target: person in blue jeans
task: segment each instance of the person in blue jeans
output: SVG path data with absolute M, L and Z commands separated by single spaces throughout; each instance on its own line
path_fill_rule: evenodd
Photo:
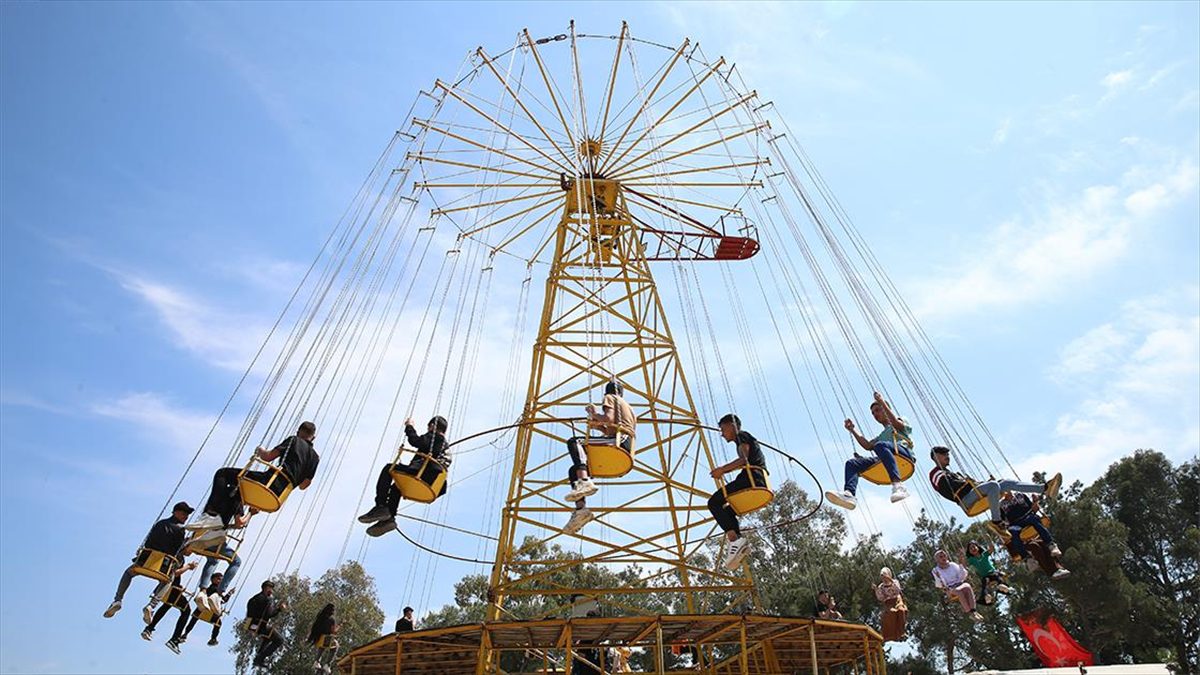
M 1024 527 L 1033 527 L 1042 543 L 1052 558 L 1060 558 L 1062 554 L 1050 531 L 1041 521 L 1039 510 L 1039 496 L 1035 494 L 1032 497 L 1022 493 L 1009 491 L 1004 493 L 1000 505 L 1002 519 L 1011 537 L 1009 550 L 1024 559 L 1031 558 L 1027 545 L 1021 538 L 1021 532 Z M 1070 571 L 1058 564 L 1058 569 L 1052 573 L 1052 578 L 1059 579 L 1069 575 Z
M 230 559 L 228 566 L 220 582 L 218 592 L 224 594 L 228 589 L 241 565 L 241 560 L 235 550 L 227 543 L 222 544 L 221 555 Z M 208 558 L 201 572 L 200 589 L 207 589 L 221 559 L 216 558 Z
M 902 484 L 895 455 L 899 454 L 912 461 L 916 461 L 912 451 L 912 429 L 903 418 L 896 416 L 880 392 L 874 392 L 874 400 L 870 407 L 873 418 L 885 428 L 875 437 L 869 440 L 855 429 L 854 421 L 846 418 L 844 425 L 862 449 L 874 455 L 862 456 L 857 453 L 845 463 L 845 484 L 842 492 L 826 491 L 825 496 L 831 502 L 849 510 L 856 508 L 856 491 L 860 473 L 881 462 L 891 480 L 892 489 L 891 502 L 898 502 L 910 496 Z

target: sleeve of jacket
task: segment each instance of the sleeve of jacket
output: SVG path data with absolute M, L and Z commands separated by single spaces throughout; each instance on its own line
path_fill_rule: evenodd
M 426 453 L 428 449 L 426 442 L 421 436 L 417 434 L 415 428 L 411 425 L 405 425 L 405 431 L 406 439 L 411 446 L 419 452 Z

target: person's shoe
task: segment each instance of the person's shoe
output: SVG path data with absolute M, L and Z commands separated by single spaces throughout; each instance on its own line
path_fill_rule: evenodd
M 1026 558 L 1024 562 L 1028 570 L 1032 572 L 1036 572 L 1039 568 L 1038 562 L 1034 559 L 1030 557 L 1031 558 Z
M 1057 473 L 1045 484 L 1043 492 L 1046 498 L 1050 500 L 1055 500 L 1061 486 L 1063 478 L 1061 473 Z
M 1049 547 L 1049 551 L 1050 555 L 1056 558 L 1062 558 L 1062 553 L 1057 544 L 1052 542 Z
M 998 584 L 996 588 L 1000 592 L 1006 594 L 1012 594 L 1012 588 L 1005 584 Z
M 191 531 L 202 531 L 218 529 L 222 529 L 225 525 L 219 515 L 203 512 L 192 522 L 184 526 L 185 529 Z
M 155 603 L 151 602 L 146 605 L 142 608 L 142 616 L 143 620 L 147 625 L 151 623 L 153 619 L 153 615 L 155 607 Z
M 832 503 L 848 510 L 853 510 L 856 506 L 856 496 L 848 491 L 837 492 L 825 491 L 825 497 Z
M 750 549 L 750 542 L 744 537 L 740 536 L 728 544 L 723 564 L 726 570 L 734 570 L 738 568 L 748 554 Z
M 181 650 L 180 648 L 179 641 L 173 639 L 166 641 L 166 647 L 176 654 L 181 654 Z
M 374 523 L 389 519 L 392 517 L 386 505 L 377 505 L 358 517 L 358 521 L 365 524 Z
M 398 529 L 396 522 L 390 515 L 387 519 L 379 521 L 367 528 L 366 533 L 372 537 L 378 537 L 391 531 Z
M 970 617 L 974 622 L 979 623 L 984 621 L 984 617 L 977 611 L 972 611 Z
M 142 631 L 141 636 L 143 640 L 152 641 L 153 629 L 148 627 Z
M 567 523 L 564 527 L 564 531 L 569 534 L 576 533 L 595 517 L 591 509 L 584 507 L 574 511 Z
M 1060 579 L 1068 577 L 1071 573 L 1068 569 L 1064 568 L 1060 568 L 1051 575 L 1051 579 Z
M 108 607 L 102 615 L 106 618 L 110 618 L 114 616 L 118 612 L 119 612 L 122 606 L 122 602 L 119 600 L 114 600 Z
M 984 595 L 983 602 L 984 605 L 992 605 L 994 602 L 994 595 L 989 593 Z
M 574 502 L 595 494 L 598 492 L 598 487 L 591 478 L 586 478 L 577 480 L 574 487 L 565 497 L 566 501 L 570 502 Z
M 208 646 L 216 646 L 219 644 L 217 639 L 215 638 L 211 638 L 207 643 Z
M 906 499 L 909 495 L 908 491 L 900 484 L 894 484 L 892 487 L 892 491 L 890 499 L 892 503 L 898 502 Z

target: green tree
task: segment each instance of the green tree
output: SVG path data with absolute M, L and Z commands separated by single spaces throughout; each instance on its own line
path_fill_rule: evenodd
M 338 636 L 343 649 L 366 643 L 379 637 L 384 614 L 379 605 L 374 581 L 357 562 L 351 561 L 328 571 L 315 582 L 294 573 L 275 577 L 275 598 L 289 606 L 272 622 L 284 642 L 270 663 L 267 672 L 281 674 L 311 672 L 316 654 L 306 638 L 318 612 L 329 601 L 336 605 L 335 615 L 340 628 Z M 258 639 L 239 629 L 232 650 L 236 657 L 236 669 L 239 674 L 250 672 L 252 659 L 259 643 Z
M 1119 562 L 1129 580 L 1142 588 L 1152 599 L 1139 618 L 1152 625 L 1172 648 L 1181 672 L 1186 675 L 1200 672 L 1200 526 L 1198 522 L 1197 495 L 1200 491 L 1200 462 L 1193 460 L 1176 469 L 1162 453 L 1151 450 L 1139 450 L 1110 467 L 1098 481 L 1084 492 L 1085 498 L 1092 498 L 1103 512 L 1125 526 L 1127 533 L 1123 555 Z

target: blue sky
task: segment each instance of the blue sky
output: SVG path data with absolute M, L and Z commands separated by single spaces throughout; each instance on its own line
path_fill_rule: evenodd
M 0 304 L 0 538 L 0 672 L 228 672 L 229 655 L 191 643 L 183 658 L 137 638 L 136 600 L 148 589 L 134 585 L 127 610 L 109 622 L 99 618 L 120 572 L 298 279 L 421 88 L 451 76 L 478 44 L 500 52 L 525 25 L 535 35 L 557 35 L 573 17 L 582 30 L 615 34 L 624 18 L 638 36 L 673 44 L 686 35 L 736 63 L 747 83 L 776 105 L 877 253 L 886 250 L 890 273 L 1023 475 L 1047 467 L 1087 481 L 1135 447 L 1155 447 L 1180 462 L 1200 451 L 1200 203 L 1196 200 L 1200 146 L 1200 11 L 1195 3 L 1155 4 L 575 4 L 568 9 L 546 4 L 5 4 L 0 7 Z M 450 583 L 472 568 L 431 560 L 391 540 L 371 549 L 365 563 L 378 580 L 389 620 L 415 596 L 425 610 L 451 600 Z M 316 576 L 333 561 L 355 504 L 330 500 L 330 521 L 302 571 Z M 908 517 L 880 506 L 858 528 L 885 527 L 893 544 L 905 542 Z M 364 458 L 347 480 L 357 490 L 372 464 Z M 222 458 L 203 453 L 197 472 L 207 475 Z M 200 499 L 203 474 L 184 497 Z

